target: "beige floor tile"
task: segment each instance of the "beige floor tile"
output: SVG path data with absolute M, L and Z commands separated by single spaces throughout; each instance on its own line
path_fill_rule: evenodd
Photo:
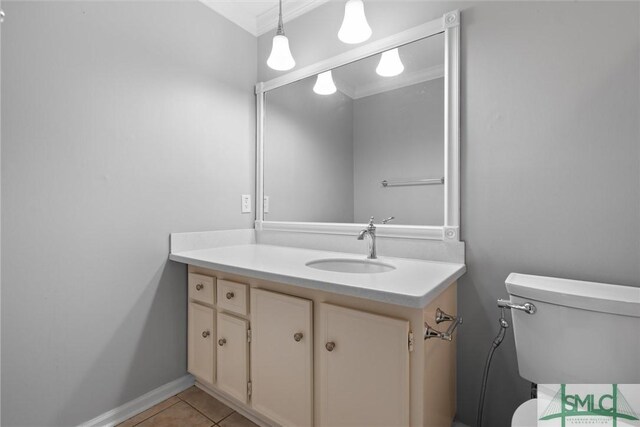
M 233 410 L 200 389 L 194 386 L 179 394 L 178 397 L 188 403 L 213 421 L 217 422 L 223 419 L 232 413 Z
M 181 400 L 175 396 L 173 396 L 166 400 L 157 404 L 135 416 L 125 421 L 116 427 L 131 427 L 135 426 L 145 420 L 179 402 Z
M 139 424 L 138 427 L 211 427 L 214 423 L 208 419 L 188 404 L 184 402 L 179 402 Z
M 236 412 L 229 416 L 219 423 L 219 427 L 258 427 L 257 425 L 248 419 Z

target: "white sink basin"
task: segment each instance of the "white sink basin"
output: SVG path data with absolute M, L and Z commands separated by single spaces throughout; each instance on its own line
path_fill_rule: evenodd
M 362 273 L 367 274 L 388 272 L 396 269 L 395 267 L 389 264 L 371 260 L 366 260 L 344 259 L 337 258 L 335 259 L 322 259 L 311 261 L 306 263 L 306 266 L 321 270 L 346 273 Z

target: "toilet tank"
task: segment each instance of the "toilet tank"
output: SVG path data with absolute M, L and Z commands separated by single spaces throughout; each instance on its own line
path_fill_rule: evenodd
M 595 383 L 640 383 L 640 288 L 599 283 L 511 273 L 506 280 L 506 287 L 512 303 L 519 304 L 530 302 L 536 306 L 536 313 L 530 314 L 515 309 L 511 310 L 519 372 L 523 378 L 536 383 L 572 383 L 576 384 Z

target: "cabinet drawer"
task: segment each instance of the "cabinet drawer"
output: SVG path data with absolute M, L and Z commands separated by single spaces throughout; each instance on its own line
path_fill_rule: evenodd
M 247 306 L 247 295 L 248 285 L 243 284 L 220 279 L 217 283 L 217 295 L 218 307 L 241 315 L 246 315 L 248 311 Z
M 217 313 L 217 386 L 222 390 L 229 394 L 243 403 L 247 403 L 248 375 L 248 341 L 247 337 L 248 321 L 227 314 Z
M 215 373 L 214 369 L 215 365 L 215 317 L 213 309 L 193 302 L 189 303 L 188 316 L 188 371 L 195 376 L 208 383 L 213 383 L 215 380 Z
M 188 277 L 189 295 L 190 299 L 207 304 L 214 305 L 214 300 L 215 278 L 194 273 L 190 273 Z

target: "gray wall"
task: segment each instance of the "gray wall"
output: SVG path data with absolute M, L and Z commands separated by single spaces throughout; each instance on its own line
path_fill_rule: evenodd
M 444 77 L 355 100 L 354 105 L 354 222 L 366 222 L 372 215 L 379 220 L 394 215 L 395 223 L 407 225 L 444 225 L 444 189 L 442 185 L 391 187 L 382 187 L 380 183 L 382 179 L 395 180 L 438 178 L 444 175 Z
M 377 39 L 441 16 L 446 10 L 462 9 L 462 235 L 467 244 L 467 273 L 459 282 L 459 310 L 466 318 L 458 339 L 458 413 L 462 422 L 474 424 L 482 369 L 489 345 L 498 329 L 495 299 L 506 295 L 504 281 L 510 271 L 601 281 L 640 286 L 640 128 L 639 4 L 635 2 L 366 2 L 367 17 Z M 349 49 L 336 38 L 343 12 L 341 3 L 329 3 L 285 25 L 298 68 Z M 502 347 L 497 351 L 488 386 L 486 426 L 508 426 L 515 407 L 529 396 L 528 384 L 518 376 L 511 330 Z M 265 67 L 271 35 L 260 36 L 258 51 L 258 80 L 266 80 L 279 74 Z
M 354 194 L 353 173 L 354 169 L 353 152 L 353 101 L 340 92 L 327 96 L 317 95 L 312 91 L 316 78 L 312 77 L 269 91 L 266 95 L 264 141 L 264 165 L 265 196 L 269 196 L 269 210 L 264 219 L 277 221 L 328 222 L 353 222 L 353 200 Z
M 240 215 L 240 195 L 254 192 L 254 84 L 256 80 L 256 39 L 197 2 L 2 2 L 8 17 L 2 25 L 2 426 L 72 426 L 88 420 L 186 374 L 186 267 L 167 261 L 169 232 L 252 227 L 252 215 Z

